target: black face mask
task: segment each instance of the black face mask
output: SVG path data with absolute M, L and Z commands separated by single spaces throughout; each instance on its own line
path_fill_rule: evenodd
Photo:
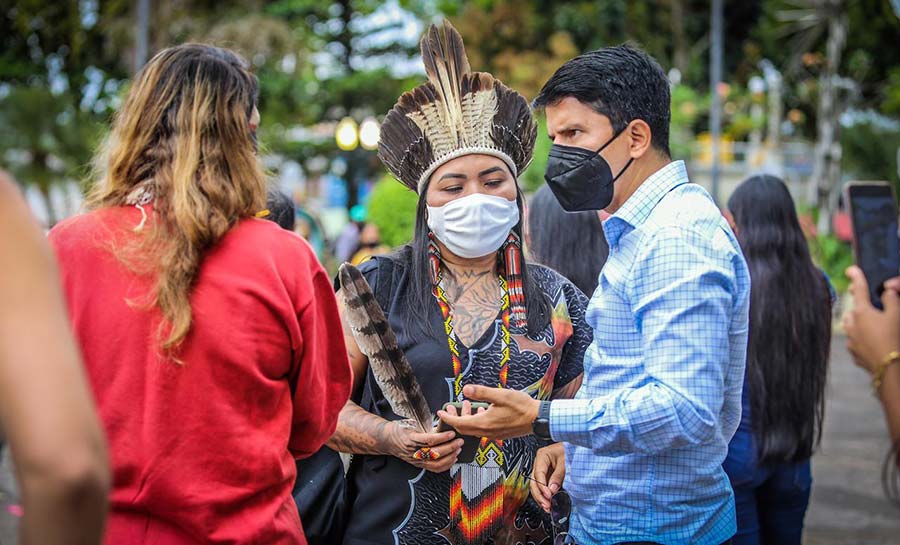
M 544 176 L 548 185 L 563 208 L 569 212 L 605 209 L 612 201 L 614 183 L 632 163 L 632 157 L 617 175 L 613 177 L 609 164 L 599 153 L 623 133 L 624 129 L 617 133 L 596 151 L 577 147 L 552 144 Z

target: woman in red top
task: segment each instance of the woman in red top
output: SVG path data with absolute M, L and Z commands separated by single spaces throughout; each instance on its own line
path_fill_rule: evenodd
M 257 81 L 243 60 L 227 50 L 191 44 L 160 51 L 138 75 L 117 118 L 103 156 L 102 175 L 89 199 L 91 212 L 58 225 L 49 235 L 58 255 L 70 313 L 109 442 L 114 478 L 106 543 L 118 545 L 149 543 L 165 545 L 226 544 L 305 544 L 291 490 L 295 477 L 295 459 L 314 453 L 334 431 L 338 413 L 348 398 L 351 375 L 330 280 L 305 241 L 269 222 L 253 218 L 265 204 L 265 182 L 255 151 Z

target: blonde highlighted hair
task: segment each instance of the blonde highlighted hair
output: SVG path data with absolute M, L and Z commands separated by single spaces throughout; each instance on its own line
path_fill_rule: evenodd
M 153 212 L 138 243 L 116 249 L 127 264 L 140 263 L 145 272 L 155 275 L 155 284 L 148 303 L 159 307 L 164 319 L 159 333 L 162 350 L 173 355 L 190 331 L 192 320 L 190 295 L 205 254 L 240 220 L 252 216 L 265 206 L 266 185 L 249 122 L 258 98 L 258 82 L 245 60 L 229 50 L 201 44 L 185 44 L 160 51 L 136 76 L 123 106 L 115 118 L 109 137 L 94 162 L 99 177 L 87 199 L 90 210 L 129 204 L 129 196 L 139 187 L 152 187 Z

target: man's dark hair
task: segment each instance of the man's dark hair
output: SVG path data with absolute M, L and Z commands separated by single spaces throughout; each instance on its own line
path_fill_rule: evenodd
M 581 55 L 563 64 L 546 83 L 533 103 L 534 108 L 543 108 L 557 103 L 567 97 L 572 97 L 589 106 L 600 114 L 609 118 L 615 133 L 621 131 L 633 120 L 640 119 L 646 122 L 652 131 L 652 147 L 669 157 L 670 90 L 668 78 L 656 60 L 640 49 L 631 45 L 623 45 L 604 48 Z

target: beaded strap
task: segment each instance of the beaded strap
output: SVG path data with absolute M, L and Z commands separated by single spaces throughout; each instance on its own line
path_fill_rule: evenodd
M 452 473 L 450 505 L 450 535 L 458 535 L 466 542 L 479 542 L 482 538 L 493 536 L 503 525 L 505 489 L 501 471 L 505 466 L 502 440 L 492 440 L 482 437 L 473 462 L 481 472 L 486 472 L 485 466 L 492 460 L 499 466 L 488 477 L 492 482 L 487 486 L 479 487 L 485 491 L 479 500 L 467 498 L 463 493 L 463 470 Z M 440 307 L 452 361 L 454 401 L 459 401 L 462 397 L 463 368 L 459 352 L 459 340 L 454 330 L 451 307 L 443 287 L 440 251 L 432 236 L 429 245 L 429 253 L 434 295 Z M 511 343 L 510 324 L 511 314 L 510 289 L 502 274 L 497 276 L 501 292 L 501 356 L 497 387 L 504 389 L 507 385 Z

